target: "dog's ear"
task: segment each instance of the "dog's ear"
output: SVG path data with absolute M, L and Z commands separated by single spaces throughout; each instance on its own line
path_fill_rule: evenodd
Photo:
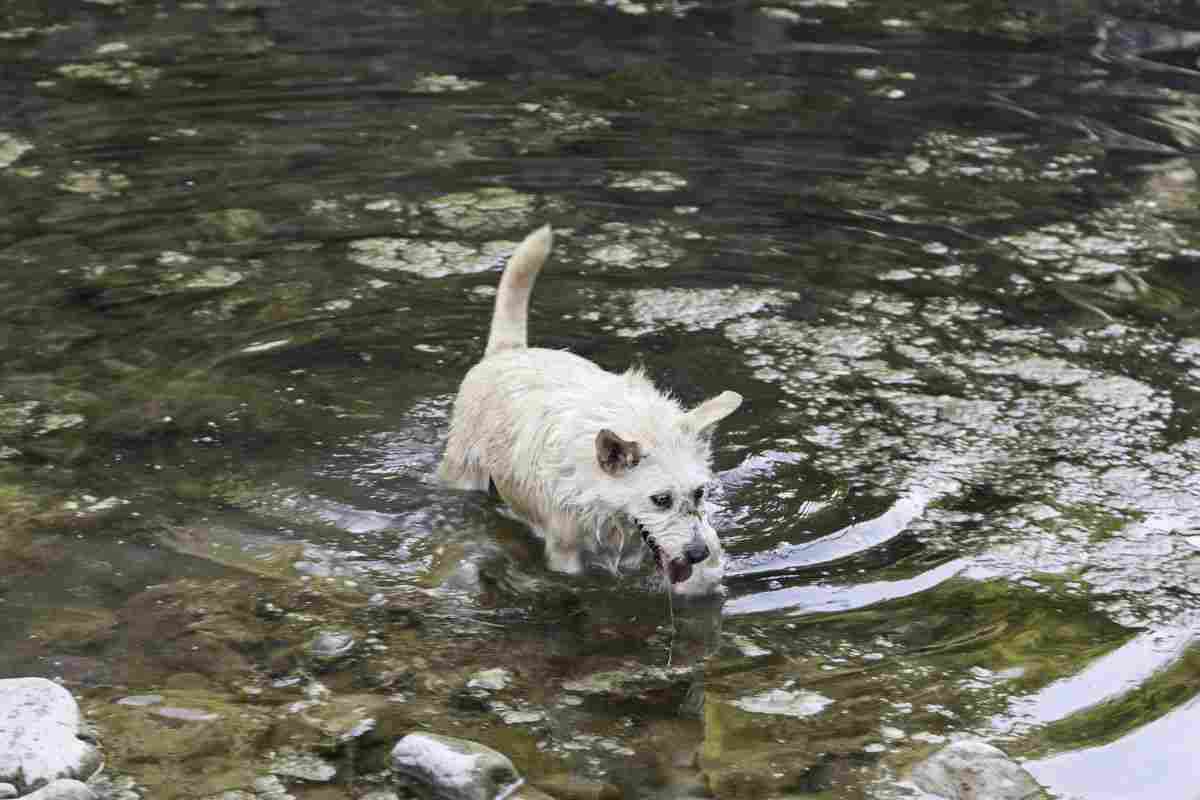
M 637 466 L 641 458 L 640 445 L 635 441 L 624 440 L 610 429 L 601 429 L 597 435 L 595 441 L 596 454 L 599 465 L 604 472 L 615 477 Z
M 706 400 L 684 415 L 682 425 L 685 429 L 700 435 L 708 435 L 717 423 L 735 411 L 742 402 L 742 396 L 732 391 L 725 391 L 720 394 Z

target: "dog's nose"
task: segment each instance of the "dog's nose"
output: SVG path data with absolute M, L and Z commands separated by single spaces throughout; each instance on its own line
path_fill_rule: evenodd
M 695 564 L 700 563 L 708 559 L 710 552 L 709 548 L 700 538 L 695 539 L 684 548 L 684 556 L 690 564 Z
M 675 558 L 668 562 L 666 570 L 669 582 L 673 584 L 682 582 L 688 579 L 692 573 L 692 563 L 684 557 Z

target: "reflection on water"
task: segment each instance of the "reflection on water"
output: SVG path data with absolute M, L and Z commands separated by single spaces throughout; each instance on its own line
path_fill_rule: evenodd
M 1139 635 L 1090 664 L 1081 672 L 1053 683 L 1035 693 L 1014 699 L 1008 712 L 992 722 L 999 728 L 1010 728 L 1014 725 L 1029 725 L 1056 721 L 1094 705 L 1119 696 L 1137 687 L 1179 659 L 1193 641 L 1193 632 L 1187 629 L 1158 629 Z
M 1102 747 L 1069 753 L 1030 762 L 1026 765 L 1039 781 L 1051 787 L 1063 798 L 1094 800 L 1115 800 L 1133 797 L 1188 797 L 1200 780 L 1200 768 L 1194 757 L 1194 732 L 1200 721 L 1200 699 L 1192 699 L 1188 703 L 1116 742 Z
M 930 746 L 967 732 L 995 739 L 1064 797 L 1165 797 L 1196 780 L 1178 734 L 1197 714 L 1187 672 L 1200 626 L 1200 495 L 1197 175 L 1200 24 L 1186 5 L 876 2 L 523 3 L 13 2 L 0 17 L 0 522 L 0 673 L 50 674 L 89 691 L 110 724 L 105 686 L 204 692 L 213 705 L 244 701 L 220 688 L 253 686 L 265 708 L 315 700 L 287 694 L 320 670 L 335 696 L 384 705 L 380 726 L 469 729 L 512 754 L 534 778 L 567 773 L 619 784 L 628 796 L 879 792 Z M 716 513 L 730 557 L 728 602 L 671 608 L 651 575 L 565 577 L 546 570 L 539 541 L 485 496 L 446 491 L 430 482 L 458 381 L 479 356 L 503 253 L 532 226 L 550 221 L 560 241 L 533 302 L 532 340 L 577 352 L 612 370 L 638 363 L 687 403 L 733 387 L 748 400 L 716 437 Z M 740 706 L 739 698 L 807 698 L 828 699 L 802 721 Z M 316 664 L 307 648 L 315 625 L 354 645 L 350 665 Z M 513 686 L 490 700 L 465 689 L 472 673 L 512 666 Z
M 965 565 L 964 560 L 954 560 L 909 579 L 894 581 L 872 581 L 853 585 L 819 584 L 764 591 L 735 598 L 726 605 L 729 614 L 747 614 L 790 609 L 792 615 L 846 611 L 916 594 L 936 586 L 960 573 Z

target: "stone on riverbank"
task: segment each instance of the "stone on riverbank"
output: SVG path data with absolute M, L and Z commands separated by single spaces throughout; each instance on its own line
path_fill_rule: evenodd
M 397 742 L 391 753 L 391 765 L 418 795 L 429 800 L 490 800 L 507 793 L 523 779 L 506 756 L 483 745 L 467 740 L 427 733 L 410 733 Z
M 76 702 L 68 690 L 53 682 L 42 678 L 16 678 L 0 680 L 0 782 L 13 784 L 19 791 L 28 792 L 60 779 L 86 779 L 98 769 L 102 760 L 96 747 L 80 738 L 80 714 Z
M 97 800 L 97 794 L 85 784 L 79 781 L 71 779 L 55 780 L 32 793 L 24 796 L 23 800 Z
M 1040 787 L 1026 770 L 1008 758 L 1003 751 L 982 741 L 963 740 L 948 745 L 913 768 L 911 778 L 921 790 L 948 800 L 1032 800 L 1043 796 Z

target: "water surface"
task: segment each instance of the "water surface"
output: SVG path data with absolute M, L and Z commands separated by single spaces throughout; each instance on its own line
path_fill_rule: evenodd
M 1164 748 L 1195 716 L 1200 513 L 1196 197 L 1200 22 L 1189 4 L 820 2 L 269 2 L 16 2 L 0 12 L 0 592 L 0 673 L 61 677 L 107 729 L 114 767 L 152 796 L 203 796 L 253 781 L 263 739 L 314 748 L 316 739 L 276 721 L 290 703 L 314 703 L 312 714 L 375 704 L 380 740 L 418 726 L 488 742 L 508 752 L 535 784 L 564 773 L 615 784 L 628 795 L 905 797 L 904 769 L 951 736 L 981 735 L 1017 757 L 1058 797 L 1114 798 L 1111 764 L 1144 764 L 1121 798 L 1185 796 L 1196 781 L 1188 754 Z M 716 512 L 731 561 L 726 602 L 670 611 L 648 575 L 568 578 L 545 570 L 538 541 L 487 497 L 443 490 L 431 482 L 457 383 L 480 355 L 499 267 L 516 240 L 544 221 L 558 229 L 556 252 L 533 300 L 532 338 L 619 370 L 635 362 L 688 404 L 730 388 L 748 399 L 718 434 Z M 162 691 L 169 705 L 244 719 L 222 761 L 192 742 L 209 782 L 180 789 L 168 754 L 132 754 L 140 726 L 162 725 L 111 699 Z M 471 674 L 500 666 L 514 671 L 513 684 L 488 700 L 467 691 Z M 325 627 L 353 635 L 353 657 L 323 662 L 312 637 Z

